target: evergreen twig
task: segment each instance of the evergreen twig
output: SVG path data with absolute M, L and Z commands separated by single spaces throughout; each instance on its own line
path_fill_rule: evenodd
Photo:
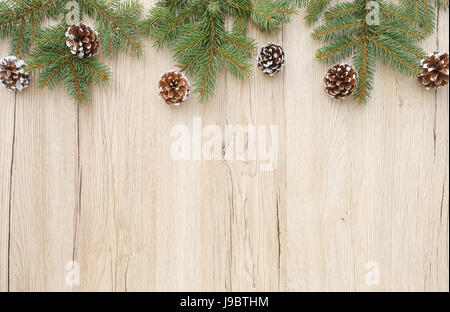
M 420 59 L 424 57 L 426 53 L 417 44 L 427 36 L 427 31 L 418 25 L 412 16 L 407 5 L 401 5 L 379 0 L 379 23 L 366 23 L 366 17 L 369 12 L 367 6 L 368 0 L 354 0 L 350 2 L 338 4 L 325 11 L 325 23 L 315 28 L 311 38 L 324 40 L 325 45 L 316 52 L 316 60 L 323 62 L 335 62 L 353 55 L 353 62 L 359 74 L 358 86 L 354 96 L 359 102 L 367 101 L 373 88 L 373 81 L 376 60 L 379 60 L 404 74 L 413 75 L 419 73 Z
M 247 28 L 250 20 L 263 31 L 272 31 L 278 29 L 281 24 L 289 22 L 291 16 L 295 14 L 297 0 L 261 0 L 257 1 L 245 0 L 160 0 L 150 12 L 148 17 L 143 24 L 144 32 L 152 37 L 157 48 L 169 43 L 174 53 L 174 58 L 182 70 L 194 77 L 195 91 L 199 93 L 201 100 L 205 101 L 213 95 L 215 87 L 217 75 L 223 67 L 238 77 L 246 77 L 252 72 L 250 58 L 256 48 L 254 40 L 247 36 Z M 231 16 L 234 20 L 231 30 L 225 29 L 225 16 Z
M 409 12 L 411 16 L 419 26 L 423 29 L 426 34 L 431 34 L 435 27 L 436 11 L 440 9 L 446 10 L 449 4 L 449 0 L 403 0 L 403 3 Z
M 37 47 L 33 51 L 28 62 L 28 71 L 35 71 L 39 72 L 39 87 L 43 88 L 46 87 L 52 88 L 60 82 L 63 82 L 68 93 L 72 97 L 79 103 L 85 103 L 89 98 L 89 86 L 93 81 L 99 84 L 106 83 L 110 80 L 111 74 L 108 67 L 96 58 L 81 59 L 67 52 L 65 44 L 66 37 L 61 37 L 61 33 L 65 33 L 67 26 L 62 24 L 57 26 L 47 28 L 42 30 L 38 35 L 36 42 Z
M 66 46 L 65 35 L 68 25 L 65 24 L 68 0 L 35 0 L 31 1 L 1 0 L 0 5 L 0 38 L 10 37 L 10 54 L 24 58 L 28 56 L 28 71 L 39 71 L 39 86 L 52 88 L 60 81 L 64 82 L 67 92 L 79 103 L 84 103 L 89 99 L 88 94 L 89 86 L 91 82 L 103 83 L 108 81 L 111 75 L 107 66 L 94 58 L 80 59 L 72 55 Z M 135 54 L 140 54 L 142 50 L 141 35 L 141 17 L 144 9 L 138 0 L 78 0 L 80 11 L 80 17 L 87 15 L 96 22 L 95 27 L 100 37 L 103 54 L 108 57 L 116 55 L 119 50 L 130 51 Z M 44 28 L 41 26 L 44 20 L 60 21 L 58 25 Z

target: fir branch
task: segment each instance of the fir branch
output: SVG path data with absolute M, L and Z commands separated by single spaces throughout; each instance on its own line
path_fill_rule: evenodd
M 380 60 L 381 58 L 385 63 L 390 65 L 399 71 L 413 75 L 418 73 L 418 64 L 417 60 L 405 55 L 403 51 L 399 49 L 398 45 L 396 46 L 395 42 L 390 40 L 389 38 L 376 38 L 371 36 L 367 36 L 367 40 L 373 43 L 376 47 L 375 52 Z
M 306 14 L 305 18 L 304 18 L 307 24 L 312 24 L 316 22 L 321 16 L 322 14 L 326 9 L 330 2 L 330 0 L 299 0 L 295 2 L 297 6 L 306 7 L 307 14 Z
M 410 11 L 404 6 L 400 5 L 390 2 L 382 1 L 384 2 L 380 2 L 380 12 L 383 13 L 386 18 L 390 18 L 396 20 L 402 20 L 404 24 L 405 23 L 409 24 L 410 26 L 414 21 L 414 17 L 412 16 Z
M 328 19 L 339 17 L 342 15 L 354 12 L 354 11 L 359 10 L 364 8 L 364 6 L 357 2 L 350 2 L 346 3 L 338 4 L 331 8 L 326 12 L 325 13 L 325 18 Z
M 344 23 L 339 22 L 337 23 L 331 23 L 320 26 L 312 33 L 312 38 L 316 39 L 320 39 L 331 40 L 338 37 L 346 36 L 350 32 L 358 31 L 365 25 L 364 21 L 354 19 L 348 21 Z
M 354 96 L 359 102 L 365 102 L 370 98 L 370 94 L 373 87 L 373 77 L 375 73 L 376 59 L 406 75 L 416 75 L 419 68 L 419 60 L 426 54 L 417 44 L 427 36 L 426 32 L 416 26 L 415 20 L 405 6 L 379 1 L 381 14 L 379 24 L 368 25 L 365 18 L 368 13 L 366 6 L 369 0 L 354 0 L 347 3 L 342 3 L 334 6 L 325 13 L 326 19 L 323 25 L 318 26 L 312 34 L 312 38 L 323 40 L 326 44 L 316 52 L 316 60 L 323 62 L 336 62 L 353 55 L 354 64 L 359 74 L 358 86 Z
M 436 11 L 441 9 L 445 10 L 448 8 L 449 0 L 402 0 L 404 5 L 414 19 L 417 24 L 424 30 L 426 34 L 431 34 L 435 27 Z
M 264 31 L 271 31 L 279 28 L 283 23 L 287 23 L 295 12 L 297 4 L 296 0 L 261 0 L 257 1 L 247 0 L 160 0 L 150 12 L 148 17 L 142 24 L 145 33 L 153 38 L 155 46 L 159 48 L 166 44 L 170 44 L 173 48 L 174 58 L 181 70 L 186 72 L 194 77 L 194 89 L 199 94 L 202 101 L 208 100 L 214 93 L 215 86 L 218 73 L 224 69 L 236 76 L 242 78 L 248 77 L 251 73 L 251 56 L 256 49 L 254 41 L 247 37 L 248 24 L 252 22 Z M 231 31 L 225 28 L 225 16 L 231 16 L 234 20 Z
M 79 0 L 81 11 L 81 15 L 86 14 L 97 21 L 97 30 L 101 35 L 103 50 L 106 56 L 113 56 L 119 49 L 130 50 L 137 54 L 141 53 L 140 27 L 143 8 L 138 0 Z M 36 0 L 30 1 L 4 0 L 0 2 L 0 37 L 11 37 L 10 49 L 10 53 L 16 55 L 26 55 L 30 50 L 34 43 L 35 34 L 40 31 L 42 22 L 47 19 L 54 20 L 63 19 L 66 11 L 67 0 Z
M 104 64 L 95 59 L 91 59 L 85 60 L 77 58 L 73 58 L 75 61 L 81 63 L 81 65 L 85 67 L 91 71 L 92 72 L 92 76 L 97 82 L 102 83 L 107 83 L 110 79 L 110 75 L 108 67 Z
M 342 38 L 331 43 L 316 51 L 316 59 L 319 61 L 328 63 L 331 62 L 335 62 L 339 60 L 347 57 L 353 54 L 355 48 L 357 44 L 365 39 L 364 37 L 360 37 L 355 39 L 353 38 Z
M 59 62 L 59 63 L 56 68 L 48 71 L 46 77 L 41 77 L 40 86 L 40 88 L 43 88 L 47 86 L 51 82 L 55 83 L 55 81 L 53 79 L 59 72 L 63 65 L 64 66 L 65 65 L 67 61 L 67 57 L 64 57 L 62 62 Z
M 27 71 L 32 71 L 37 70 L 47 65 L 49 65 L 59 61 L 63 59 L 67 58 L 67 55 L 48 55 L 47 54 L 45 58 L 42 58 L 43 54 L 32 54 L 31 56 L 35 58 L 33 62 L 27 67 Z
M 251 54 L 255 49 L 255 45 L 253 41 L 244 36 L 237 33 L 228 33 L 224 35 L 224 39 L 230 43 L 231 44 L 236 46 L 237 47 L 242 49 L 244 54 L 249 53 L 247 54 Z
M 65 25 L 66 6 L 69 0 L 0 0 L 0 38 L 10 37 L 10 54 L 24 57 L 29 55 L 28 71 L 34 71 L 39 73 L 39 87 L 53 87 L 63 81 L 67 91 L 78 103 L 86 103 L 89 98 L 89 87 L 92 82 L 101 84 L 109 81 L 111 74 L 107 66 L 95 58 L 81 59 L 72 55 L 66 45 L 65 33 L 69 25 Z M 81 16 L 87 15 L 97 22 L 96 29 L 99 34 L 104 55 L 111 57 L 121 50 L 130 51 L 139 55 L 142 51 L 141 32 L 143 7 L 137 0 L 78 0 Z M 41 24 L 46 20 L 60 21 L 57 26 L 42 28 Z M 171 0 L 175 9 L 184 6 L 185 0 Z
M 330 1 L 328 0 L 313 0 L 308 4 L 307 13 L 305 19 L 309 25 L 310 24 L 316 22 L 319 18 L 320 16 L 328 5 Z
M 397 38 L 397 40 L 392 42 L 400 48 L 416 57 L 419 60 L 424 58 L 425 57 L 425 53 L 420 47 L 416 45 L 412 45 L 410 39 L 409 41 L 407 37 L 403 38 Z M 391 38 L 391 35 L 383 30 L 378 31 L 380 32 L 375 32 L 373 33 L 377 35 L 384 38 Z
M 426 38 L 426 34 L 424 34 L 421 30 L 417 29 L 410 25 L 408 26 L 410 27 L 405 27 L 405 25 L 401 23 L 393 23 L 387 22 L 381 25 L 377 26 L 382 29 L 386 32 L 387 36 L 395 36 L 397 32 L 398 33 L 402 33 L 405 36 L 410 38 L 415 41 L 420 41 Z
M 239 16 L 235 18 L 235 19 L 232 26 L 232 32 L 235 33 L 242 34 L 246 35 L 248 30 L 248 24 L 246 18 L 241 16 Z
M 47 0 L 43 1 L 36 1 L 31 4 L 35 6 L 30 6 L 25 3 L 21 2 L 13 1 L 7 1 L 2 2 L 2 6 L 0 10 L 0 13 L 5 13 L 8 15 L 13 15 L 9 18 L 3 18 L 2 14 L 0 21 L 0 27 L 17 22 L 21 22 L 24 19 L 32 17 L 35 15 L 40 16 L 41 11 L 47 8 L 51 4 L 57 2 L 56 0 Z M 15 5 L 11 4 L 11 2 L 14 2 Z
M 253 4 L 251 10 L 251 18 L 254 23 L 259 26 L 262 31 L 270 31 L 277 30 L 279 27 L 281 25 L 289 22 L 292 15 L 295 14 L 295 11 L 289 3 L 285 1 L 260 0 Z
M 370 93 L 373 88 L 373 82 L 375 70 L 375 56 L 372 48 L 369 42 L 365 40 L 361 42 L 361 43 L 359 48 L 355 54 L 353 60 L 355 67 L 359 74 L 359 82 L 356 90 L 353 96 L 361 103 L 365 103 L 370 97 Z
M 120 50 L 130 51 L 138 55 L 142 53 L 142 43 L 140 38 L 142 22 L 141 17 L 143 9 L 142 5 L 136 0 L 128 0 L 124 1 L 114 0 L 84 0 L 81 4 L 82 11 L 97 21 L 97 28 L 101 36 L 103 52 L 108 57 L 115 55 Z
M 78 77 L 78 75 L 76 71 L 72 61 L 71 60 L 67 62 L 69 65 L 71 72 L 72 75 L 71 79 L 65 79 L 66 88 L 67 88 L 70 93 L 72 93 L 71 88 L 72 83 L 75 86 L 76 90 L 76 95 L 74 96 L 78 103 L 82 103 L 84 99 L 84 97 L 85 91 L 83 91 L 84 87 Z
M 10 37 L 10 46 L 9 53 L 18 56 L 27 54 L 32 46 L 35 33 L 39 30 L 40 26 L 44 19 L 48 18 L 52 19 L 61 16 L 66 1 L 62 0 L 35 0 L 30 2 L 5 0 L 0 2 L 0 38 Z
M 184 10 L 173 12 L 174 7 L 166 8 L 163 6 L 167 3 L 163 2 L 156 3 L 156 7 L 151 10 L 150 15 L 144 23 L 144 30 L 147 34 L 151 34 L 154 39 L 156 45 L 160 47 L 165 43 L 174 39 L 176 35 L 177 26 L 182 25 L 193 16 L 196 12 L 205 7 L 205 1 L 200 1 L 190 2 Z
M 36 41 L 37 45 L 30 57 L 28 63 L 27 72 L 39 72 L 39 87 L 43 88 L 47 87 L 51 88 L 55 87 L 58 83 L 63 82 L 65 86 L 67 93 L 75 99 L 78 104 L 86 103 L 89 99 L 89 87 L 92 82 L 99 83 L 107 83 L 110 79 L 111 74 L 107 66 L 99 61 L 95 58 L 81 59 L 71 54 L 65 46 L 65 36 L 60 36 L 65 33 L 66 26 L 63 24 L 46 28 L 40 31 L 37 35 Z

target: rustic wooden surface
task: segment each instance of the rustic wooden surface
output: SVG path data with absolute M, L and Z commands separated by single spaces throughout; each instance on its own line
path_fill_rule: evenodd
M 322 91 L 321 80 L 327 66 L 313 62 L 313 52 L 320 44 L 308 38 L 310 29 L 304 24 L 301 13 L 278 34 L 264 35 L 252 28 L 250 33 L 260 44 L 273 40 L 282 43 L 289 55 L 284 73 L 271 80 L 257 72 L 250 80 L 240 81 L 227 74 L 220 75 L 215 98 L 207 104 L 200 104 L 195 96 L 180 108 L 167 107 L 158 97 L 155 86 L 161 73 L 174 67 L 168 51 L 155 52 L 149 41 L 144 56 L 139 59 L 122 55 L 108 61 L 114 73 L 114 80 L 108 88 L 94 89 L 91 105 L 78 107 L 66 97 L 63 89 L 40 91 L 33 87 L 17 95 L 0 89 L 0 291 L 354 291 L 449 291 L 449 123 L 448 86 L 435 93 L 422 90 L 414 80 L 378 64 L 373 99 L 366 105 L 330 101 Z M 184 124 L 191 128 L 195 116 L 201 117 L 203 125 L 216 124 L 222 128 L 229 124 L 278 125 L 278 169 L 261 173 L 258 161 L 175 161 L 170 158 L 170 130 L 175 125 Z M 437 32 L 424 43 L 425 51 L 449 50 L 449 12 L 440 13 Z M 66 283 L 70 260 L 79 263 L 80 283 Z M 367 276 L 379 270 L 379 283 L 367 283 Z M 0 55 L 7 54 L 7 42 L 0 41 Z M 143 1 L 149 9 L 154 0 Z

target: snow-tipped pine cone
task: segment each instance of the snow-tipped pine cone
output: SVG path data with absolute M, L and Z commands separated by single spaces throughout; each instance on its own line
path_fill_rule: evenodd
M 428 90 L 435 90 L 439 87 L 447 85 L 449 81 L 449 54 L 446 52 L 441 53 L 437 52 L 433 52 L 425 59 L 421 60 L 422 72 L 418 74 L 418 81 Z
M 257 64 L 260 70 L 264 73 L 272 76 L 278 73 L 282 70 L 285 65 L 286 57 L 285 53 L 280 45 L 271 42 L 261 47 L 258 53 L 257 58 Z
M 160 95 L 168 105 L 173 105 L 178 106 L 185 101 L 188 97 L 190 93 L 190 84 L 184 73 L 176 71 L 170 71 L 163 74 L 158 84 L 160 91 Z
M 13 56 L 8 56 L 0 59 L 0 84 L 7 89 L 11 91 L 21 91 L 29 87 L 30 81 L 30 74 L 25 71 L 26 63 L 22 60 L 17 59 L 17 57 Z
M 336 64 L 329 69 L 323 80 L 324 82 L 324 87 L 327 94 L 334 99 L 342 99 L 353 94 L 357 86 L 358 80 L 358 73 L 352 65 L 346 64 Z
M 89 58 L 97 55 L 100 51 L 100 40 L 97 32 L 89 25 L 81 23 L 77 25 L 75 23 L 69 27 L 65 35 L 67 39 L 66 43 L 69 48 L 71 53 L 79 58 Z

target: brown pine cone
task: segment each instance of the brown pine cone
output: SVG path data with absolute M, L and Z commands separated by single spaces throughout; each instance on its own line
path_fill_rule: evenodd
M 0 82 L 2 86 L 11 91 L 21 91 L 28 87 L 30 83 L 30 74 L 25 71 L 26 64 L 23 60 L 19 60 L 14 56 L 8 56 L 0 59 Z
M 160 96 L 164 99 L 167 104 L 172 105 L 178 106 L 187 99 L 190 93 L 190 84 L 186 77 L 182 72 L 174 71 L 169 71 L 162 75 L 158 85 L 160 90 Z
M 421 60 L 422 72 L 418 74 L 418 81 L 428 90 L 436 90 L 438 87 L 447 85 L 449 81 L 449 55 L 447 52 L 443 53 L 435 52 L 428 55 L 426 59 Z
M 74 24 L 69 27 L 65 35 L 66 35 L 67 39 L 66 43 L 69 48 L 71 53 L 78 56 L 78 58 L 89 58 L 98 54 L 100 50 L 100 40 L 98 34 L 91 26 L 81 23 L 78 25 Z
M 257 60 L 257 64 L 260 70 L 269 75 L 272 76 L 278 73 L 282 70 L 285 65 L 286 56 L 281 46 L 277 44 L 271 42 L 261 47 L 258 53 Z
M 325 90 L 328 95 L 334 99 L 342 99 L 353 94 L 357 86 L 358 80 L 358 73 L 352 65 L 346 64 L 337 64 L 329 69 L 323 80 L 324 82 Z

